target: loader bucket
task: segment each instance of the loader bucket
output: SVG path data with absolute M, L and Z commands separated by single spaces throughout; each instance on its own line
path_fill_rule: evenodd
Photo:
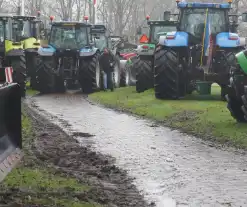
M 0 86 L 0 183 L 4 179 L 7 174 L 14 168 L 21 159 L 23 155 L 21 151 L 22 147 L 21 112 L 21 91 L 19 85 L 15 83 L 4 86 Z

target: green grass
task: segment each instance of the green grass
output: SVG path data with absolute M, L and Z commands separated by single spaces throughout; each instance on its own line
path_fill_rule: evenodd
M 143 93 L 139 94 L 135 92 L 135 87 L 120 88 L 113 92 L 100 92 L 92 94 L 89 97 L 93 100 L 109 107 L 128 111 L 135 114 L 159 121 L 165 122 L 168 126 L 180 129 L 185 132 L 197 135 L 204 138 L 216 139 L 219 143 L 227 143 L 233 146 L 247 149 L 247 125 L 238 123 L 232 118 L 226 107 L 226 102 L 220 101 L 220 88 L 217 86 L 212 86 L 212 95 L 199 95 L 196 93 L 189 95 L 182 100 L 161 100 L 155 99 L 153 88 Z
M 30 87 L 30 83 L 29 80 L 26 84 L 27 89 L 26 93 L 28 94 L 26 95 L 32 96 L 37 95 L 39 92 L 35 90 L 34 90 Z
M 4 192 L 16 189 L 29 192 L 22 194 L 15 193 L 14 197 L 16 201 L 22 204 L 43 205 L 53 206 L 70 207 L 94 207 L 99 205 L 93 202 L 91 203 L 84 202 L 72 197 L 77 193 L 84 193 L 91 189 L 89 186 L 80 182 L 75 179 L 56 172 L 54 169 L 46 167 L 47 166 L 44 162 L 41 166 L 35 162 L 35 159 L 30 151 L 30 145 L 34 140 L 34 134 L 32 129 L 32 125 L 30 119 L 24 114 L 22 118 L 23 132 L 24 157 L 24 161 L 6 177 L 4 181 L 0 186 L 0 192 Z M 58 195 L 57 192 L 62 192 Z M 1 195 L 0 198 L 1 201 Z

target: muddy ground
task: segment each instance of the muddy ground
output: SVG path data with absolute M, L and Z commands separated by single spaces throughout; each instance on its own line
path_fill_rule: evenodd
M 193 207 L 208 206 L 227 207 L 232 206 L 241 207 L 247 205 L 246 193 L 247 177 L 246 171 L 247 167 L 247 163 L 246 154 L 229 148 L 224 148 L 218 147 L 195 137 L 186 135 L 159 125 L 155 122 L 145 120 L 123 113 L 118 113 L 112 110 L 100 107 L 91 103 L 83 96 L 79 94 L 52 94 L 41 96 L 37 96 L 32 99 L 36 105 L 39 112 L 47 116 L 52 122 L 60 125 L 68 133 L 70 133 L 76 137 L 84 147 L 89 146 L 92 151 L 109 155 L 115 158 L 114 162 L 119 167 L 128 171 L 129 176 L 135 177 L 134 183 L 143 194 L 148 201 L 155 201 L 158 207 Z M 83 137 L 83 135 L 91 135 L 91 137 Z
M 87 192 L 76 194 L 70 193 L 68 188 L 66 192 L 62 192 L 62 194 L 66 194 L 66 197 L 71 197 L 71 199 L 76 199 L 80 201 L 87 202 L 93 201 L 104 206 L 115 207 L 117 206 L 122 207 L 137 207 L 154 206 L 154 202 L 147 204 L 136 188 L 133 184 L 133 180 L 128 177 L 126 171 L 120 169 L 114 165 L 114 159 L 110 157 L 91 151 L 90 148 L 80 146 L 77 140 L 63 132 L 59 127 L 52 123 L 42 116 L 35 112 L 25 104 L 23 109 L 30 118 L 32 122 L 32 127 L 35 137 L 28 147 L 28 159 L 32 159 L 32 162 L 27 162 L 30 164 L 34 162 L 39 164 L 41 166 L 49 166 L 55 169 L 57 173 L 61 173 L 66 176 L 74 177 L 83 183 L 93 187 Z M 14 202 L 19 197 L 30 195 L 36 192 L 29 191 L 23 191 L 23 189 L 11 189 L 7 192 L 0 192 L 2 200 L 8 203 Z M 92 135 L 81 132 L 79 133 L 74 133 L 74 136 L 89 137 Z

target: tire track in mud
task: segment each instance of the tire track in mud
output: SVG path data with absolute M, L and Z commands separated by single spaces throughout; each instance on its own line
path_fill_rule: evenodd
M 125 207 L 129 206 L 136 207 L 143 207 L 154 206 L 155 203 L 147 204 L 136 188 L 132 183 L 132 179 L 127 176 L 127 172 L 115 166 L 112 159 L 99 153 L 95 153 L 88 148 L 80 145 L 77 140 L 63 132 L 59 127 L 52 123 L 46 118 L 33 110 L 34 105 L 32 103 L 32 107 L 28 106 L 24 107 L 33 124 L 33 129 L 38 138 L 36 139 L 31 151 L 39 160 L 52 166 L 58 170 L 68 175 L 76 178 L 84 183 L 94 187 L 89 192 L 81 193 L 74 195 L 70 195 L 72 199 L 76 199 L 84 201 L 90 201 L 92 200 L 102 205 L 112 207 Z M 76 136 L 91 137 L 89 133 L 76 132 L 72 135 Z M 68 191 L 65 195 L 69 195 Z
M 83 146 L 88 147 L 94 151 L 109 155 L 114 158 L 117 166 L 126 170 L 131 177 L 135 177 L 134 183 L 143 193 L 148 200 L 154 200 L 158 206 L 172 207 L 177 206 L 186 207 L 215 206 L 219 207 L 224 206 L 247 206 L 247 159 L 245 153 L 242 154 L 230 149 L 217 149 L 206 144 L 202 140 L 173 131 L 167 128 L 155 125 L 150 122 L 125 114 L 119 113 L 91 104 L 81 94 L 68 94 L 56 95 L 35 96 L 33 99 L 41 113 L 45 114 L 50 117 L 54 116 L 52 122 L 60 125 L 67 133 L 74 134 Z M 91 136 L 80 138 L 81 133 L 87 133 Z

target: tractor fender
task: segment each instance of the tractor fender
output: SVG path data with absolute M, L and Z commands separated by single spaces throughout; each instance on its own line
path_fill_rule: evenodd
M 240 39 L 239 35 L 235 33 L 223 32 L 218 34 L 217 33 L 216 40 L 216 45 L 220 46 L 218 47 L 227 48 L 231 48 L 238 47 L 242 46 L 240 44 Z M 234 37 L 234 39 L 230 39 L 230 37 Z
M 53 55 L 56 51 L 57 50 L 53 47 L 49 45 L 46 47 L 40 47 L 38 50 L 38 54 L 41 56 L 53 56 Z
M 9 50 L 6 54 L 6 56 L 9 56 L 7 57 L 12 56 L 23 56 L 24 54 L 24 50 L 22 49 L 13 49 Z
M 240 65 L 241 70 L 246 74 L 247 74 L 247 57 L 246 59 L 247 50 L 243 50 L 245 51 L 242 51 L 236 54 L 235 56 L 239 65 Z
M 99 52 L 98 48 L 92 47 L 94 48 L 82 48 L 80 51 L 80 52 L 79 56 L 82 57 L 87 57 L 95 55 L 98 51 Z
M 244 37 L 240 37 L 240 46 L 245 47 L 246 45 L 246 38 Z
M 179 31 L 175 32 L 169 32 L 164 36 L 160 36 L 159 39 L 159 44 L 164 46 L 171 47 L 184 47 L 188 46 L 188 33 Z M 174 37 L 173 39 L 169 38 L 167 37 Z

